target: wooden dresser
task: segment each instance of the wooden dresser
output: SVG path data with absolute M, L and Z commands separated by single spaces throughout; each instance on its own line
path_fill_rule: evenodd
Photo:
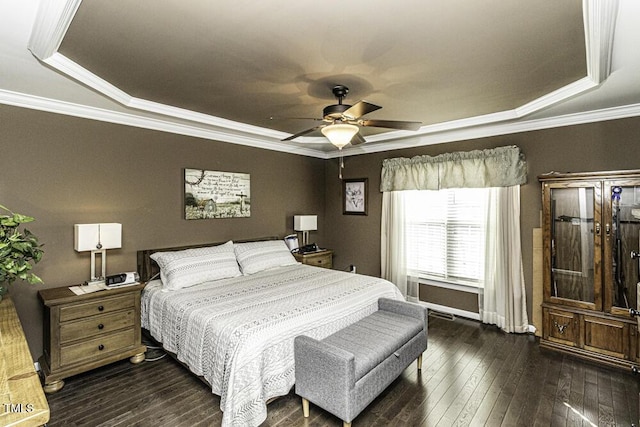
M 63 379 L 128 357 L 132 363 L 138 363 L 144 360 L 145 346 L 141 344 L 140 307 L 140 293 L 144 286 L 140 284 L 96 292 L 78 296 L 66 287 L 47 289 L 39 291 L 39 296 L 44 306 L 44 354 L 39 360 L 45 379 L 45 392 L 52 393 L 61 389 L 64 385 Z
M 311 265 L 331 269 L 332 267 L 332 263 L 333 251 L 325 249 L 319 251 L 304 253 L 294 253 L 294 257 L 295 257 L 297 261 L 307 265 Z
M 46 424 L 49 420 L 50 414 L 49 408 L 26 341 L 21 324 L 16 312 L 14 305 L 9 296 L 5 295 L 0 303 L 0 426 L 37 426 Z

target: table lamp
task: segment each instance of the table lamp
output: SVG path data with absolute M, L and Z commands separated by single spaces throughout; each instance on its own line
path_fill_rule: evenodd
M 317 230 L 317 215 L 294 215 L 294 231 L 302 231 L 303 235 L 303 245 L 307 245 L 309 242 L 309 231 Z
M 87 251 L 91 251 L 91 279 L 86 283 L 93 284 L 104 283 L 106 272 L 106 249 L 112 249 L 121 248 L 122 225 L 118 223 L 102 223 L 98 224 L 74 224 L 74 249 L 79 252 Z M 101 254 L 101 276 L 96 276 L 96 254 Z

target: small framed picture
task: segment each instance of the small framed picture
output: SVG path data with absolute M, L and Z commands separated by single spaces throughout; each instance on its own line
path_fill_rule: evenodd
M 343 209 L 343 214 L 356 215 L 367 215 L 368 193 L 368 178 L 361 178 L 359 179 L 343 179 L 342 199 Z

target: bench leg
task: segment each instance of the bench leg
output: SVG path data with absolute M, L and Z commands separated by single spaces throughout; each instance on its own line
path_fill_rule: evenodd
M 304 418 L 308 418 L 309 416 L 309 402 L 307 399 L 303 398 L 302 397 L 303 414 Z M 344 422 L 343 420 L 343 427 L 351 427 L 351 422 Z
M 420 372 L 422 368 L 422 354 L 420 354 L 417 359 L 417 368 Z

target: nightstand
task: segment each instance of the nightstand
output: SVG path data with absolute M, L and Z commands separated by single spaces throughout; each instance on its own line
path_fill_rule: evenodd
M 67 287 L 39 290 L 38 295 L 44 306 L 44 354 L 39 360 L 45 381 L 44 391 L 49 394 L 59 390 L 65 385 L 62 379 L 129 357 L 132 364 L 143 362 L 146 347 L 141 344 L 140 297 L 144 284 L 138 284 L 81 295 L 76 295 Z
M 331 269 L 332 267 L 332 262 L 333 250 L 323 249 L 322 250 L 300 254 L 301 253 L 293 253 L 294 256 L 297 261 L 307 265 L 311 265 Z

